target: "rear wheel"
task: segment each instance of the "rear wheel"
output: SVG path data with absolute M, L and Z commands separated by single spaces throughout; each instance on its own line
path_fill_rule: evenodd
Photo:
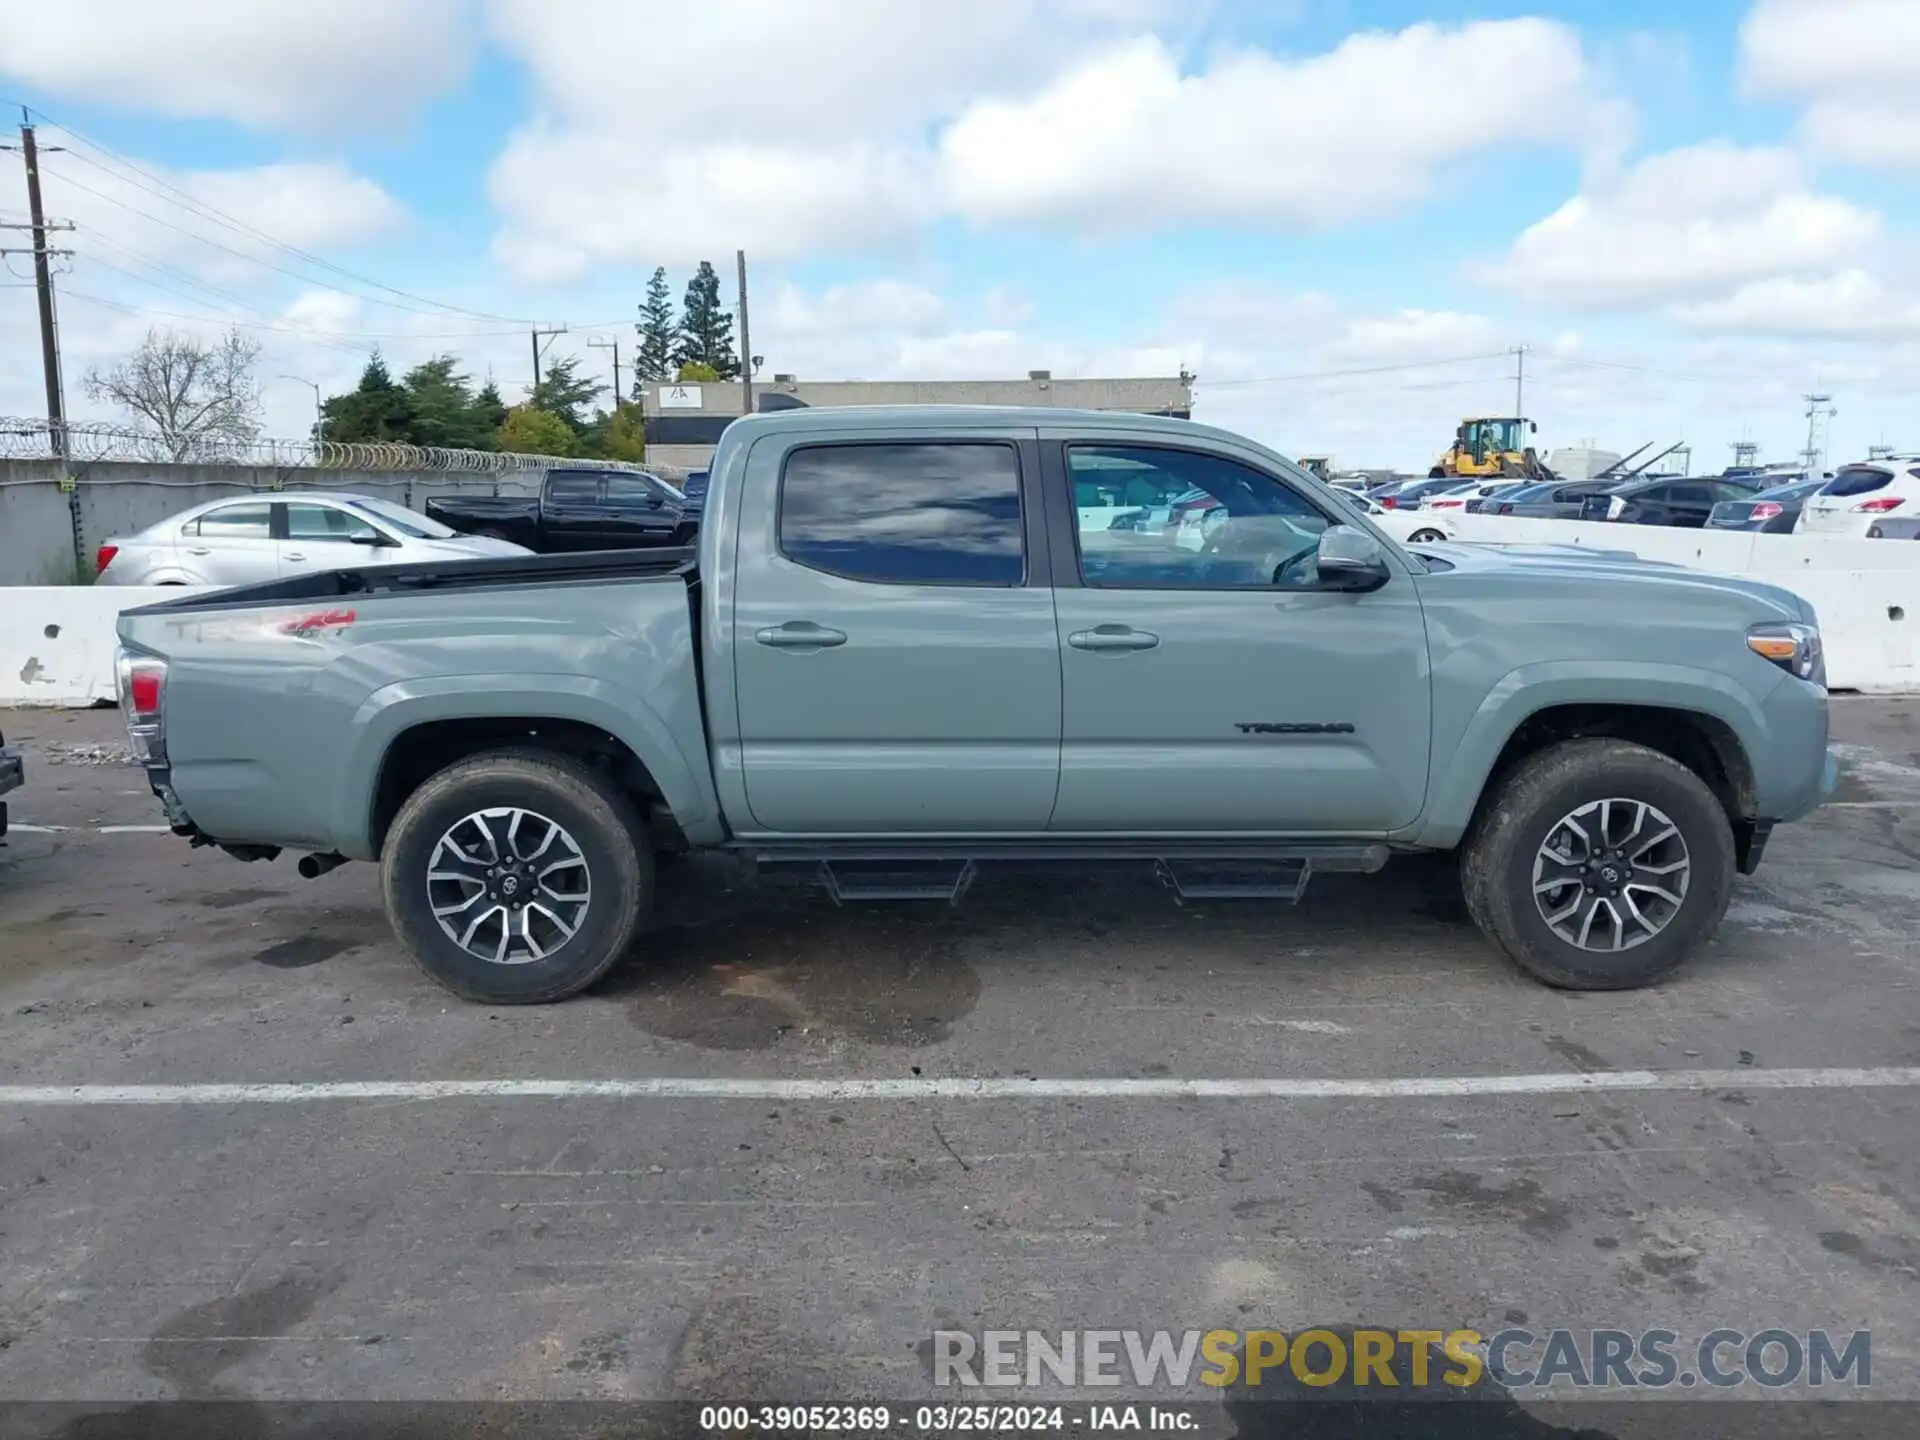
M 489 753 L 457 763 L 428 780 L 405 802 L 390 831 L 380 863 L 390 922 L 418 965 L 443 986 L 464 998 L 496 1004 L 539 1003 L 561 999 L 594 983 L 623 957 L 654 894 L 654 869 L 645 830 L 629 799 L 593 770 L 549 751 L 515 750 Z
M 1446 540 L 1445 533 L 1432 527 L 1424 527 L 1413 532 L 1409 538 L 1409 543 L 1432 543 Z
M 1720 924 L 1730 898 L 1735 865 L 1733 835 L 1724 810 L 1700 777 L 1669 757 L 1643 746 L 1607 739 L 1582 739 L 1556 745 L 1523 761 L 1502 783 L 1462 848 L 1462 883 L 1469 912 L 1484 931 L 1526 971 L 1551 986 L 1573 989 L 1628 989 L 1650 984 L 1673 971 Z

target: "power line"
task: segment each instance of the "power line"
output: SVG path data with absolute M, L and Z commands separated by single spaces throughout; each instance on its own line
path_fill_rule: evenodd
M 1463 356 L 1449 357 L 1354 368 L 1208 382 L 1209 388 L 1287 383 L 1405 371 L 1505 358 L 1505 351 Z
M 166 199 L 233 232 L 258 241 L 311 265 L 377 290 L 430 307 L 431 311 L 484 320 L 523 324 L 526 319 L 454 306 L 371 278 L 284 241 L 223 211 L 86 135 L 37 110 L 43 120 L 59 128 L 62 133 L 113 161 L 117 166 L 152 184 L 143 184 L 77 151 L 70 151 L 77 160 L 159 198 Z M 315 284 L 325 284 L 307 277 L 299 277 Z M 363 296 L 375 303 L 391 303 Z

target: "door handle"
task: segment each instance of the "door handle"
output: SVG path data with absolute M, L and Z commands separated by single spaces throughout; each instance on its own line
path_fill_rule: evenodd
M 822 626 L 809 621 L 790 621 L 780 626 L 763 628 L 756 632 L 755 639 L 759 644 L 775 648 L 800 649 L 818 649 L 843 645 L 849 637 L 843 632 Z
M 1126 625 L 1100 625 L 1091 631 L 1075 631 L 1068 636 L 1068 643 L 1075 648 L 1092 651 L 1135 651 L 1156 648 L 1160 638 L 1154 633 L 1132 629 Z
M 308 557 L 302 552 L 283 552 L 283 558 L 288 560 L 299 561 L 303 561 Z
M 189 547 L 188 553 L 195 556 L 205 556 L 211 553 L 210 549 L 205 547 Z

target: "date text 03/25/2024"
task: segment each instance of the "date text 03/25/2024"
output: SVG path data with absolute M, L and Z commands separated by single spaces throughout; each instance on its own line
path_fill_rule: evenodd
M 1198 1417 L 1189 1410 L 1145 1404 L 1062 1405 L 939 1405 L 895 1409 L 885 1406 L 702 1406 L 699 1418 L 701 1430 L 720 1433 L 843 1432 L 854 1434 L 905 1430 L 917 1433 L 1017 1433 L 1053 1431 L 1142 1431 L 1177 1432 L 1198 1429 Z

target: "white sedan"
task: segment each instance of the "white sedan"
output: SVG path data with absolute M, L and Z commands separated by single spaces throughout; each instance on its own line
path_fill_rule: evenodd
M 1377 526 L 1402 543 L 1426 543 L 1455 539 L 1457 528 L 1448 512 L 1406 511 L 1385 508 L 1366 496 L 1340 490 L 1334 490 L 1341 500 L 1363 511 Z
M 1464 513 L 1469 503 L 1532 482 L 1529 478 L 1503 478 L 1472 481 L 1455 488 L 1422 498 L 1418 507 L 1420 511 L 1454 511 Z
M 349 493 L 299 492 L 223 498 L 191 509 L 130 536 L 111 538 L 99 547 L 97 584 L 231 586 L 276 580 L 308 572 L 433 561 L 462 560 L 533 553 L 514 543 L 464 535 L 391 501 Z

